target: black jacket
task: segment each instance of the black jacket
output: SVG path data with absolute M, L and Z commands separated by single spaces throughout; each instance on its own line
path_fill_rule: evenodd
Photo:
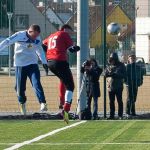
M 85 67 L 81 67 L 81 73 L 84 73 L 86 71 L 87 76 L 86 89 L 88 95 L 86 96 L 100 97 L 100 88 L 99 79 L 102 72 L 102 69 L 100 67 L 96 66 L 97 67 L 94 67 L 87 71 L 83 68 Z
M 108 91 L 114 91 L 119 89 L 123 89 L 123 83 L 126 77 L 126 69 L 124 64 L 120 62 L 118 62 L 114 65 L 111 65 L 107 66 L 106 70 L 105 68 L 105 72 L 104 74 L 107 79 L 108 77 L 107 81 L 107 85 Z
M 125 81 L 126 85 L 131 86 L 138 87 L 142 85 L 143 83 L 143 72 L 141 67 L 136 63 L 131 63 L 133 64 L 127 64 L 126 69 L 127 74 L 126 79 Z

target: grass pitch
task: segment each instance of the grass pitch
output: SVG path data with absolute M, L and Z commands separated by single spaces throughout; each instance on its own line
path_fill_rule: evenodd
M 37 142 L 32 143 L 32 144 L 21 147 L 20 150 L 78 150 L 150 150 L 150 121 L 89 121 L 77 126 L 60 132 L 56 134 L 43 139 Z M 0 150 L 13 146 L 16 143 L 21 143 L 47 133 L 56 129 L 62 128 L 67 125 L 62 121 L 26 121 L 28 120 L 20 121 L 13 121 L 0 121 Z M 76 123 L 73 120 L 70 124 Z

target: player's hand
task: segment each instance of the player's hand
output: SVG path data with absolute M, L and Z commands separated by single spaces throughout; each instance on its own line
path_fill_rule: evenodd
M 72 53 L 78 52 L 80 49 L 80 47 L 78 46 L 71 46 L 68 50 Z
M 45 71 L 47 76 L 48 76 L 48 65 L 47 64 L 43 64 L 43 67 Z

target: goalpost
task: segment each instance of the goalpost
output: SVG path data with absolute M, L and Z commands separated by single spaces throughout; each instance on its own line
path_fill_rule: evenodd
M 79 111 L 80 112 L 85 109 L 86 105 L 86 99 L 85 94 L 80 95 L 80 88 L 82 80 L 82 76 L 80 71 L 82 63 L 88 59 L 89 57 L 89 11 L 88 0 L 77 0 L 77 43 L 80 47 L 81 49 L 79 53 L 78 51 L 77 58 L 77 99 L 81 98 L 80 99 L 78 102 L 78 106 L 77 111 L 79 114 L 80 115 Z

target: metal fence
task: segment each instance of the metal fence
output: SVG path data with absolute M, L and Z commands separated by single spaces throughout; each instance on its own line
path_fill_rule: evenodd
M 77 40 L 77 2 L 74 0 L 64 2 L 60 0 L 55 1 L 53 0 L 22 0 L 24 1 L 16 0 L 0 0 L 0 36 L 8 36 L 8 19 L 7 12 L 13 12 L 11 31 L 13 33 L 18 31 L 27 29 L 29 25 L 35 23 L 40 25 L 42 30 L 41 37 L 43 39 L 53 32 L 57 31 L 60 26 L 66 23 L 71 25 L 74 29 L 73 39 L 75 43 Z M 106 21 L 107 25 L 112 22 L 118 22 L 121 26 L 121 33 L 117 36 L 113 36 L 107 33 L 107 40 L 106 59 L 111 52 L 117 52 L 121 61 L 126 62 L 129 53 L 136 52 L 137 56 L 144 58 L 146 65 L 147 71 L 149 70 L 149 29 L 149 8 L 150 6 L 147 0 L 147 3 L 133 0 L 107 0 L 106 14 Z M 89 0 L 89 55 L 94 58 L 98 61 L 99 65 L 103 67 L 104 58 L 103 43 L 102 35 L 103 29 L 103 15 L 102 8 L 103 8 L 101 0 Z M 16 100 L 16 96 L 13 87 L 14 82 L 14 77 L 10 78 L 6 76 L 0 76 L 0 111 L 7 112 L 14 112 L 18 111 L 18 105 Z M 54 111 L 58 110 L 58 90 L 57 85 L 59 81 L 55 77 L 51 76 L 52 77 L 42 77 L 42 81 L 48 102 L 50 110 Z M 147 76 L 144 77 L 144 82 L 143 86 L 139 90 L 137 103 L 137 111 L 146 113 L 150 111 L 149 90 L 149 84 L 150 80 L 147 72 Z M 28 105 L 28 111 L 38 111 L 38 106 L 35 99 L 35 96 L 30 92 L 31 88 L 30 83 L 27 87 Z M 104 91 L 103 82 L 103 76 L 100 80 L 101 88 L 101 96 L 99 99 L 99 111 L 103 112 L 104 106 L 103 102 L 104 100 L 103 89 Z M 76 69 L 76 60 L 77 56 L 73 54 L 69 54 L 69 58 L 70 66 Z M 0 56 L 0 67 L 7 67 L 8 56 Z M 76 92 L 75 90 L 73 106 L 71 110 L 75 111 L 76 101 Z M 124 88 L 123 100 L 124 98 L 124 108 L 126 103 L 126 92 Z M 109 101 L 107 96 L 107 111 L 109 111 Z M 74 74 L 75 82 L 76 80 L 76 70 Z M 145 27 L 142 28 L 143 22 L 145 22 Z

